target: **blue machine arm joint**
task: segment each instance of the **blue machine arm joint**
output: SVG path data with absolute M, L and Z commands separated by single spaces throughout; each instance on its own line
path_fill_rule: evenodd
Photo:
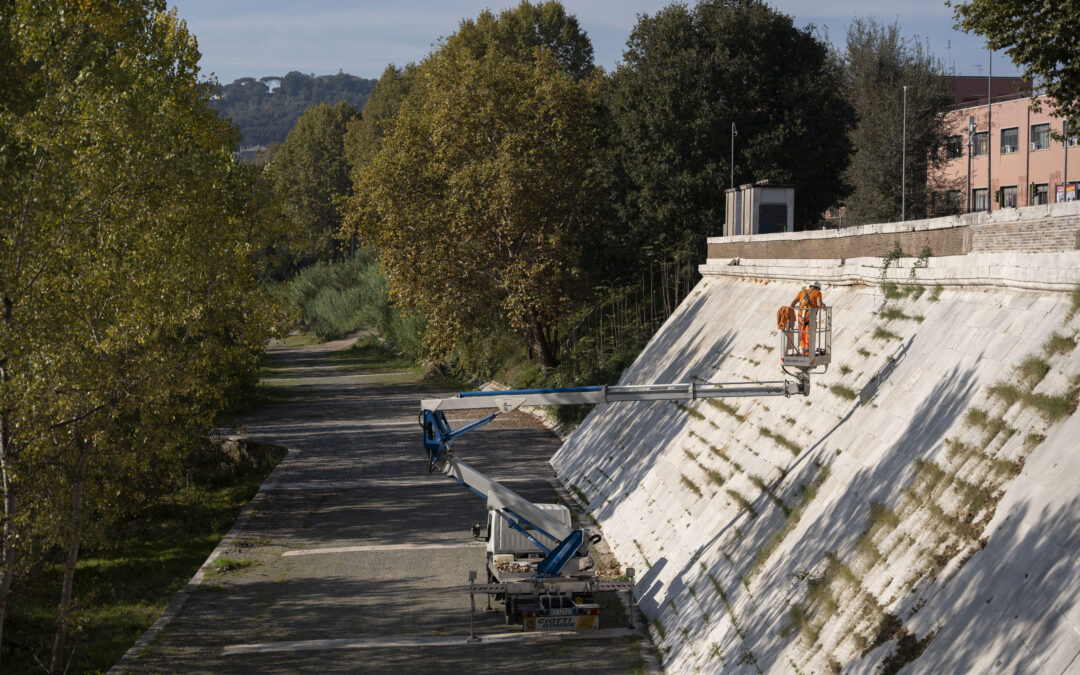
M 451 429 L 443 411 L 421 410 L 420 423 L 424 431 L 423 443 L 428 456 L 429 464 L 429 473 L 435 470 L 446 452 L 450 449 L 450 442 L 462 435 L 485 425 L 490 422 L 501 413 L 501 411 L 493 413 L 469 423 L 455 430 Z

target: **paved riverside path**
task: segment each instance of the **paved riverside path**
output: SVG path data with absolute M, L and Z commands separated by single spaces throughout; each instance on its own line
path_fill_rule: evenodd
M 502 613 L 476 613 L 476 632 L 486 639 L 469 644 L 468 572 L 475 569 L 484 580 L 484 550 L 470 535 L 471 524 L 486 517 L 483 501 L 445 476 L 427 474 L 417 418 L 421 396 L 441 393 L 409 372 L 341 367 L 331 354 L 349 348 L 351 340 L 302 347 L 271 346 L 274 377 L 265 380 L 279 400 L 241 422 L 247 438 L 281 445 L 291 450 L 264 484 L 259 496 L 216 554 L 255 562 L 250 567 L 223 574 L 207 573 L 171 619 L 136 656 L 117 668 L 124 672 L 437 672 L 444 673 L 567 672 L 630 672 L 644 667 L 648 641 L 627 633 L 621 608 L 605 610 L 599 631 L 556 637 L 505 626 Z M 454 447 L 461 457 L 535 501 L 553 501 L 549 460 L 559 441 L 524 415 L 514 413 L 462 438 Z

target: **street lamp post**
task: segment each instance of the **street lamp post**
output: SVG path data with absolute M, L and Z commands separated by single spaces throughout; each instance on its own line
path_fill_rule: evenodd
M 909 85 L 903 85 L 903 129 L 902 152 L 902 208 L 901 221 L 906 221 L 906 95 Z

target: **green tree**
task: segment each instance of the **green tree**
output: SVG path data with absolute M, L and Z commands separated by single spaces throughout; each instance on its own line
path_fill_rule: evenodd
M 552 0 L 536 4 L 523 0 L 516 8 L 496 14 L 484 9 L 475 21 L 467 19 L 462 21 L 457 32 L 446 40 L 446 46 L 451 49 L 460 48 L 467 49 L 475 59 L 493 51 L 512 58 L 529 59 L 536 48 L 541 47 L 550 51 L 561 69 L 579 79 L 591 76 L 594 68 L 592 43 L 573 15 L 568 15 L 560 2 Z
M 325 260 L 333 257 L 336 247 L 334 236 L 341 226 L 340 202 L 352 192 L 345 152 L 344 138 L 348 124 L 357 117 L 357 110 L 347 103 L 342 102 L 335 105 L 319 104 L 306 111 L 276 153 L 269 169 L 271 179 L 286 216 L 303 243 L 300 251 L 301 261 Z
M 841 178 L 851 150 L 847 137 L 853 114 L 839 93 L 841 77 L 825 46 L 806 29 L 795 28 L 790 17 L 775 11 L 759 0 L 704 0 L 691 9 L 675 3 L 650 16 L 642 15 L 634 27 L 606 98 L 612 121 L 609 156 L 604 162 L 606 181 L 616 202 L 619 218 L 629 229 L 623 239 L 639 251 L 658 250 L 669 256 L 690 253 L 699 260 L 707 236 L 717 235 L 724 220 L 725 191 L 731 180 L 731 128 L 736 125 L 734 184 L 766 179 L 796 185 L 796 226 L 814 223 L 825 208 L 846 193 Z
M 942 151 L 947 135 L 941 113 L 949 102 L 949 82 L 941 64 L 918 41 L 901 38 L 899 24 L 881 25 L 871 20 L 855 19 L 849 26 L 843 59 L 846 97 L 856 112 L 857 123 L 850 136 L 855 152 L 844 177 L 854 190 L 845 201 L 849 216 L 863 220 L 886 221 L 900 218 L 902 201 L 901 186 L 907 185 L 906 204 L 908 215 L 925 216 L 928 210 L 927 178 L 945 162 Z M 906 91 L 906 162 L 903 154 L 905 85 Z M 906 166 L 906 180 L 901 180 L 902 171 Z
M 1050 98 L 1053 113 L 1067 119 L 1070 129 L 1080 129 L 1080 32 L 1076 28 L 1078 8 L 1075 2 L 1044 3 L 1027 0 L 971 0 L 967 2 L 952 3 L 958 28 L 986 37 L 990 49 L 1005 51 L 1014 63 L 1023 70 L 1023 77 L 1033 82 L 1037 80 Z
M 210 108 L 213 85 L 197 79 L 199 55 L 193 38 L 164 2 L 138 1 L 99 3 L 72 0 L 45 6 L 35 3 L 6 4 L 0 25 L 12 59 L 0 64 L 1 79 L 18 84 L 18 102 L 0 107 L 0 134 L 9 141 L 0 154 L 8 172 L 0 188 L 0 301 L 0 480 L 3 490 L 3 557 L 0 572 L 0 631 L 7 612 L 14 575 L 55 550 L 65 555 L 50 670 L 63 672 L 72 617 L 75 567 L 81 547 L 101 536 L 107 523 L 141 507 L 174 478 L 183 457 L 207 430 L 242 381 L 251 381 L 270 326 L 272 305 L 259 288 L 251 258 L 264 237 L 258 174 L 233 162 L 236 132 Z
M 368 163 L 378 151 L 385 126 L 395 118 L 400 107 L 407 97 L 416 68 L 414 63 L 400 69 L 391 63 L 384 71 L 362 110 L 362 114 L 349 121 L 344 141 L 345 155 L 349 169 Z
M 381 149 L 368 166 L 358 166 L 351 221 L 368 244 L 378 246 L 392 298 L 407 310 L 428 316 L 425 339 L 431 353 L 445 356 L 469 340 L 506 327 L 519 332 L 545 369 L 558 364 L 554 331 L 578 275 L 575 231 L 589 226 L 591 209 L 589 167 L 594 148 L 600 76 L 576 77 L 546 48 L 535 48 L 527 59 L 490 48 L 478 57 L 470 43 L 452 37 L 417 69 L 408 97 L 382 139 Z

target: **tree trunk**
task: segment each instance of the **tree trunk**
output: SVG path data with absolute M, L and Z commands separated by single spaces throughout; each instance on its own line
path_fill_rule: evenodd
M 0 487 L 3 491 L 3 522 L 0 534 L 2 538 L 0 560 L 0 654 L 2 654 L 4 621 L 14 569 L 14 531 L 13 522 L 16 504 L 14 491 L 10 483 L 12 454 L 9 420 L 5 410 L 0 409 Z M 6 295 L 2 300 L 2 312 L 0 312 L 0 327 L 6 330 L 11 327 L 13 319 L 13 302 Z M 7 356 L 0 353 L 0 389 L 5 388 L 9 378 L 8 371 Z
M 63 575 L 59 615 L 57 619 L 57 631 L 54 640 L 50 670 L 52 675 L 60 675 L 65 671 L 63 655 L 69 626 L 73 592 L 73 582 L 80 544 L 83 515 L 82 502 L 83 485 L 89 456 L 90 443 L 77 438 L 76 442 L 79 450 L 78 462 L 72 488 L 72 528 Z
M 527 339 L 528 345 L 536 355 L 544 372 L 547 372 L 558 365 L 558 361 L 554 350 L 548 337 L 539 321 L 534 318 L 532 324 L 527 331 Z

